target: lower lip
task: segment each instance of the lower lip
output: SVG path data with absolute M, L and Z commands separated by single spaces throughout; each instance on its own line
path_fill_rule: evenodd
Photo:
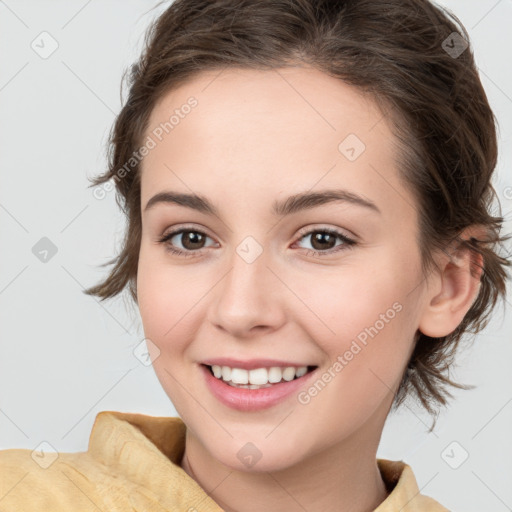
M 297 379 L 290 381 L 272 385 L 271 387 L 256 389 L 237 388 L 229 385 L 211 374 L 209 367 L 204 365 L 200 365 L 205 377 L 206 383 L 211 392 L 220 402 L 229 407 L 241 411 L 255 411 L 265 409 L 273 406 L 283 401 L 303 387 L 314 373 L 316 369 Z

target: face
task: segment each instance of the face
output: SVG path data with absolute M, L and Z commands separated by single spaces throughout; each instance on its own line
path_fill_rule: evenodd
M 141 211 L 143 227 L 137 281 L 138 303 L 154 369 L 163 387 L 198 443 L 211 457 L 231 468 L 245 469 L 240 450 L 250 441 L 263 456 L 251 471 L 278 470 L 364 435 L 367 442 L 378 437 L 409 356 L 425 302 L 418 243 L 418 220 L 415 200 L 399 179 L 393 139 L 385 116 L 360 91 L 316 70 L 298 67 L 271 71 L 239 70 L 205 73 L 165 95 L 153 109 L 147 134 L 154 143 L 144 159 L 141 172 Z M 308 367 L 307 375 L 263 389 L 237 389 L 214 378 L 204 363 L 251 368 Z M 176 194 L 199 195 L 204 201 L 198 204 L 176 199 Z M 244 371 L 235 372 L 243 383 Z M 252 373 L 254 379 L 266 373 Z

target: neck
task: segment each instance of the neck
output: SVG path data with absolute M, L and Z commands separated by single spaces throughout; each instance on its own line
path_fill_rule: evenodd
M 208 492 L 210 496 L 226 512 L 288 511 L 329 512 L 371 512 L 386 499 L 388 494 L 376 462 L 376 453 L 383 425 L 382 418 L 377 421 L 370 422 L 350 437 L 335 445 L 320 451 L 287 468 L 268 472 L 250 472 L 238 471 L 224 465 L 210 455 L 196 437 L 187 429 L 185 450 L 181 467 Z M 377 434 L 369 437 L 369 433 Z

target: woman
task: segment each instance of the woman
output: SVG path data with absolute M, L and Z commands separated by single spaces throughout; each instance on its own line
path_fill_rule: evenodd
M 160 418 L 105 410 L 97 416 L 87 453 L 61 454 L 45 467 L 35 465 L 28 450 L 5 450 L 0 456 L 2 505 L 15 510 L 177 510 L 440 511 L 448 509 L 420 492 L 409 465 L 375 458 L 387 413 L 411 394 L 431 413 L 448 401 L 447 385 L 461 386 L 447 377 L 457 345 L 465 332 L 481 329 L 505 287 L 507 260 L 497 253 L 502 219 L 491 214 L 492 178 L 497 156 L 494 118 L 479 79 L 464 28 L 455 26 L 457 21 L 426 0 L 348 1 L 282 0 L 278 1 L 176 0 L 149 30 L 146 48 L 131 73 L 129 98 L 113 126 L 109 170 L 94 181 L 97 187 L 114 182 L 128 221 L 124 245 L 107 279 L 88 292 L 106 300 L 128 287 L 140 310 L 150 361 L 181 418 Z

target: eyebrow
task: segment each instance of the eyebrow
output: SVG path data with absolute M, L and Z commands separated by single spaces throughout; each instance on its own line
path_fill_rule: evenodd
M 275 201 L 272 206 L 272 213 L 277 216 L 285 216 L 301 211 L 310 209 L 333 202 L 339 202 L 346 203 L 366 208 L 380 214 L 381 212 L 377 205 L 368 199 L 346 190 L 340 189 L 331 189 L 317 192 L 311 192 L 307 191 L 293 195 L 282 201 Z M 219 216 L 219 211 L 206 197 L 195 194 L 188 194 L 169 191 L 165 191 L 156 194 L 148 201 L 144 209 L 145 212 L 158 204 L 175 204 L 196 210 L 202 213 Z

